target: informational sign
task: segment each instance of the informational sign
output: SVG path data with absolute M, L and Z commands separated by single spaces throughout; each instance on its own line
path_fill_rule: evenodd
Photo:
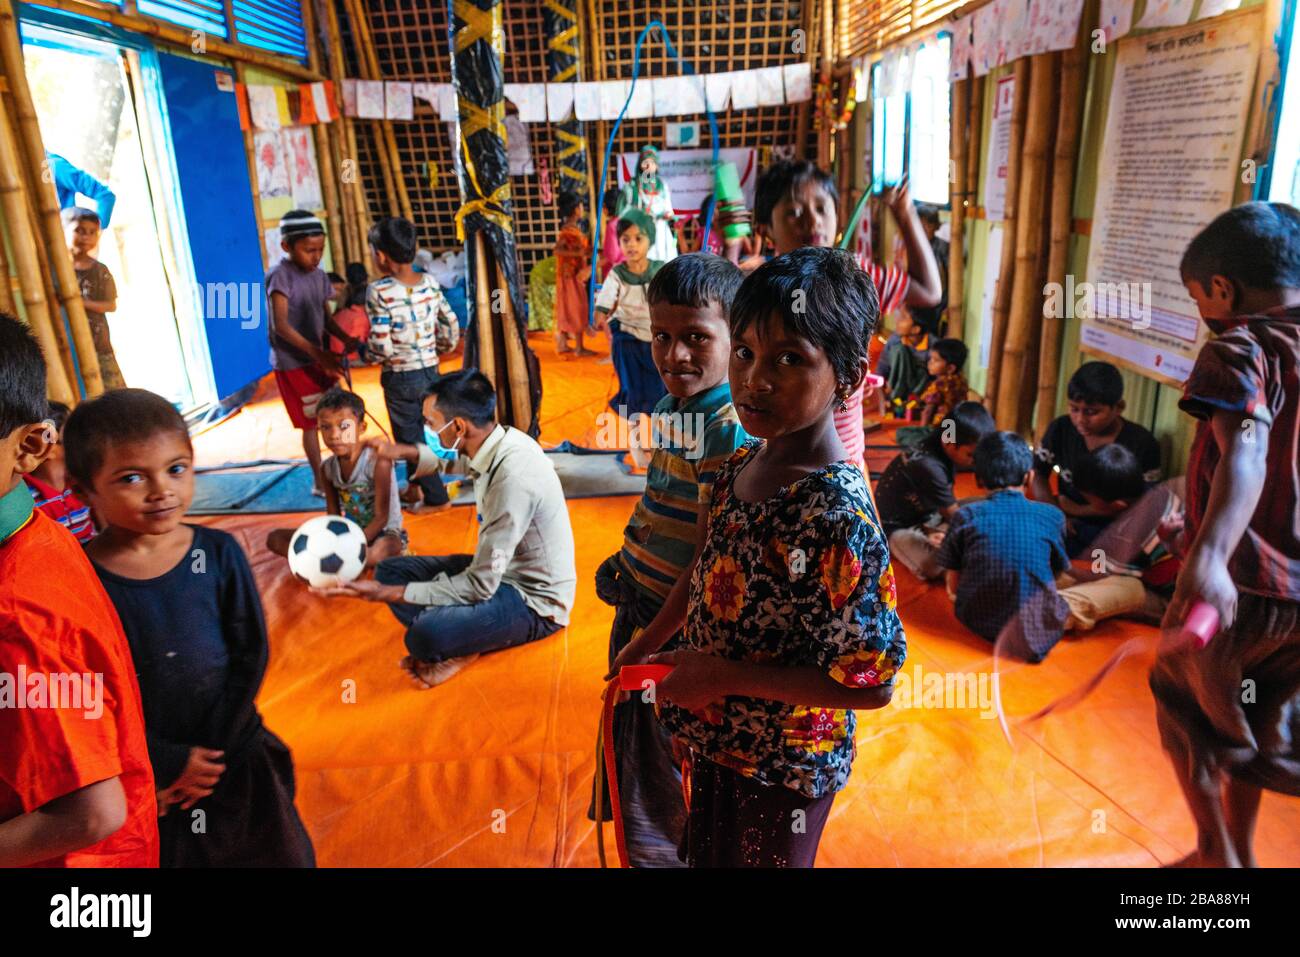
M 676 214 L 683 216 L 695 216 L 699 211 L 701 201 L 715 190 L 712 149 L 684 149 L 680 150 L 664 150 L 659 153 L 660 176 L 667 182 Z M 719 162 L 731 162 L 735 164 L 740 176 L 740 181 L 747 208 L 753 208 L 758 167 L 756 150 L 752 148 L 732 148 L 719 150 Z M 639 153 L 620 153 L 617 164 L 618 186 L 623 187 L 633 178 Z
M 1011 121 L 1015 95 L 1015 78 L 1013 74 L 998 79 L 993 110 L 993 117 L 985 169 L 984 200 L 985 218 L 990 221 L 1001 221 L 1006 219 L 1006 203 L 1008 168 L 1010 155 Z
M 1259 8 L 1223 19 L 1127 39 L 1120 43 L 1098 170 L 1098 184 L 1086 281 L 1056 292 L 1063 315 L 1081 318 L 1081 348 L 1175 387 L 1187 378 L 1207 332 L 1181 280 L 1179 264 L 1189 242 L 1211 220 L 1230 207 L 1239 175 L 1244 133 L 1258 62 L 1261 33 Z

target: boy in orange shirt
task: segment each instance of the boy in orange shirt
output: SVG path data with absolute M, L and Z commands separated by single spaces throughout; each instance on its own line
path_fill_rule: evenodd
M 22 478 L 40 464 L 56 438 L 54 425 L 46 419 L 45 365 L 39 347 L 22 322 L 0 313 L 0 867 L 156 867 L 159 861 L 157 807 L 135 670 L 118 618 L 77 541 L 35 507 Z

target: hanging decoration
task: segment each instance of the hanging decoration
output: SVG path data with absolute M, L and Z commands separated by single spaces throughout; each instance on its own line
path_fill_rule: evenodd
M 498 398 L 498 420 L 536 436 L 542 390 L 539 363 L 526 342 L 525 305 L 521 292 L 510 189 L 502 63 L 504 42 L 501 0 L 451 0 L 451 69 L 457 104 L 458 163 L 457 176 L 462 205 L 455 215 L 456 236 L 468 245 L 472 316 L 466 333 L 465 368 L 478 368 L 493 382 Z
M 547 56 L 548 78 L 552 83 L 576 83 L 582 80 L 580 69 L 581 38 L 576 4 L 577 0 L 544 0 L 543 18 L 547 39 Z M 554 149 L 561 195 L 574 194 L 586 200 L 589 193 L 589 166 L 583 124 L 574 114 L 553 124 L 555 139 Z

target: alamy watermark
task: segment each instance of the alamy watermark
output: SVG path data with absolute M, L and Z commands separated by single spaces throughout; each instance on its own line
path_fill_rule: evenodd
M 104 673 L 78 672 L 51 672 L 29 671 L 25 665 L 19 664 L 15 673 L 0 671 L 0 709 L 24 710 L 51 709 L 81 711 L 86 719 L 99 719 L 104 709 Z
M 621 407 L 618 412 L 606 411 L 597 415 L 596 447 L 604 450 L 609 449 L 636 448 L 644 450 L 672 449 L 679 450 L 685 459 L 696 460 L 704 455 L 702 437 L 709 418 L 705 413 L 630 413 L 626 407 Z
M 1067 274 L 1065 284 L 1050 282 L 1043 287 L 1045 317 L 1054 319 L 1073 318 L 1085 319 L 1108 318 L 1131 322 L 1135 330 L 1147 329 L 1151 324 L 1152 283 L 1076 283 L 1073 275 Z
M 239 321 L 241 329 L 253 329 L 260 326 L 265 307 L 266 295 L 262 282 L 208 282 L 195 284 L 195 295 L 200 305 L 204 320 L 220 320 L 233 319 Z

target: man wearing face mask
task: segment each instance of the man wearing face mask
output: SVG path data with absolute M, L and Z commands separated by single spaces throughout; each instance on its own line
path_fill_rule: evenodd
M 495 423 L 495 392 L 489 380 L 477 370 L 461 370 L 440 378 L 424 397 L 425 445 L 414 446 L 371 439 L 376 455 L 389 460 L 406 459 L 413 479 L 452 467 L 469 474 L 474 485 L 479 531 L 475 554 L 394 557 L 377 564 L 374 580 L 359 580 L 316 591 L 322 594 L 385 602 L 406 629 L 405 641 L 409 654 L 399 662 L 419 688 L 427 689 L 446 680 L 484 653 L 544 638 L 568 624 L 576 592 L 574 542 L 560 479 L 537 442 L 521 431 Z

